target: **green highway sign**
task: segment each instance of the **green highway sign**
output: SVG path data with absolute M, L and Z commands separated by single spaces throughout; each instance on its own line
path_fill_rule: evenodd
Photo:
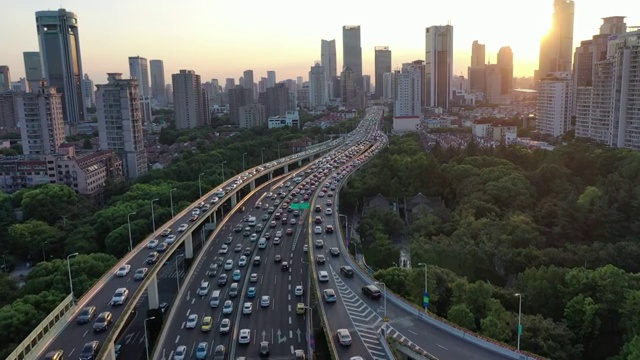
M 290 206 L 291 209 L 296 210 L 301 210 L 310 209 L 310 203 L 306 202 L 308 203 L 292 203 Z

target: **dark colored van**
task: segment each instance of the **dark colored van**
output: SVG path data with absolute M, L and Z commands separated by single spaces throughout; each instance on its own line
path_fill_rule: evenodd
M 362 292 L 368 297 L 372 299 L 378 299 L 382 297 L 382 292 L 376 286 L 372 285 L 369 285 L 362 287 Z

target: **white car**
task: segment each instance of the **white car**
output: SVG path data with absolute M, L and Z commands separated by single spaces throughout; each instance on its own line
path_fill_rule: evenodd
M 297 285 L 295 288 L 294 292 L 296 296 L 302 296 L 303 294 L 303 286 L 301 285 Z
M 185 360 L 186 355 L 187 351 L 187 347 L 183 345 L 181 345 L 177 347 L 173 357 L 173 360 Z
M 322 234 L 322 230 L 321 226 L 315 226 L 314 230 L 314 234 Z
M 197 293 L 201 296 L 205 296 L 208 294 L 210 286 L 208 281 L 202 281 L 198 289 Z
M 128 290 L 125 288 L 118 288 L 115 292 L 111 300 L 111 305 L 120 305 L 124 304 L 124 303 L 128 297 Z
M 243 267 L 246 266 L 247 261 L 247 257 L 243 255 L 243 256 L 240 257 L 238 261 L 238 265 L 239 267 Z
M 249 344 L 250 342 L 250 338 L 251 330 L 249 329 L 241 329 L 239 333 L 239 335 L 238 340 L 240 344 Z
M 188 224 L 181 224 L 178 229 L 177 231 L 180 232 L 184 232 L 188 228 Z
M 258 274 L 256 273 L 252 273 L 250 276 L 250 282 L 253 283 L 257 282 L 258 280 Z
M 189 329 L 195 329 L 198 323 L 198 315 L 196 314 L 190 314 L 187 318 L 185 325 L 186 328 Z
M 279 230 L 277 232 L 276 230 L 275 237 L 282 237 L 282 232 L 283 231 Z
M 156 239 L 151 239 L 147 244 L 147 248 L 150 249 L 154 249 L 159 243 L 160 242 Z
M 222 245 L 219 251 L 218 252 L 219 254 L 224 255 L 228 253 L 228 245 L 226 244 L 222 244 Z
M 339 343 L 344 346 L 348 346 L 351 345 L 352 341 L 351 335 L 347 329 L 338 329 L 336 333 Z
M 228 259 L 225 263 L 224 268 L 224 270 L 232 270 L 233 268 L 234 263 L 232 259 Z
M 242 313 L 245 314 L 251 314 L 252 312 L 253 307 L 251 302 L 245 302 L 243 306 Z
M 251 234 L 250 239 L 251 242 L 257 241 L 258 237 L 258 235 L 254 233 L 255 234 Z
M 221 312 L 225 315 L 228 315 L 232 313 L 233 311 L 233 302 L 230 300 L 226 300 L 223 306 L 223 311 Z
M 323 270 L 318 272 L 318 278 L 319 282 L 328 282 L 329 280 L 329 276 L 327 271 L 326 271 Z
M 164 242 L 170 245 L 174 243 L 176 240 L 176 235 L 174 234 L 168 235 Z
M 230 331 L 230 320 L 227 318 L 225 318 L 221 320 L 220 325 L 220 331 L 219 329 L 220 334 L 228 334 Z
M 200 213 L 200 209 L 198 208 L 194 208 L 192 211 L 192 215 L 199 215 Z
M 116 276 L 121 277 L 122 277 L 126 276 L 129 272 L 131 268 L 132 267 L 128 264 L 123 264 L 116 272 Z
M 269 307 L 270 305 L 270 297 L 267 295 L 263 295 L 261 298 L 260 302 L 260 306 L 263 307 Z
M 303 247 L 303 252 L 306 253 L 308 252 L 308 245 L 305 244 Z
M 214 198 L 213 196 L 210 200 L 210 203 L 214 204 L 218 202 L 219 200 L 219 198 L 214 196 Z
M 325 215 L 332 215 L 332 209 L 329 207 L 327 207 L 325 211 Z

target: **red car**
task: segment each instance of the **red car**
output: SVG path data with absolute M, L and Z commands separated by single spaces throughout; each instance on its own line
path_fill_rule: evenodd
M 327 225 L 325 229 L 325 232 L 328 234 L 330 234 L 334 232 L 333 226 L 331 225 Z
M 286 231 L 286 235 L 291 236 L 293 234 L 293 230 L 290 228 L 289 227 Z
M 322 218 L 318 216 L 315 219 L 315 224 L 321 224 L 322 222 Z
M 199 216 L 197 215 L 192 215 L 189 220 L 190 222 L 194 222 L 194 221 L 198 220 Z

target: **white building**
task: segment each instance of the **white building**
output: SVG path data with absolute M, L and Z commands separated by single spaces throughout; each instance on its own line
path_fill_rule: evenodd
M 141 100 L 137 79 L 122 79 L 122 73 L 108 73 L 108 83 L 103 85 L 97 85 L 96 98 L 96 105 L 98 118 L 100 146 L 101 150 L 112 150 L 119 156 L 123 163 L 123 173 L 129 180 L 134 179 L 148 172 L 146 151 L 144 145 Z
M 405 63 L 402 67 L 402 72 L 396 76 L 397 88 L 396 100 L 394 110 L 394 117 L 415 116 L 422 117 L 421 106 L 422 89 L 423 85 L 421 81 L 421 71 L 419 67 L 411 63 Z
M 421 116 L 394 116 L 393 121 L 393 132 L 397 134 L 405 133 L 407 132 L 418 131 L 421 123 Z
M 382 98 L 385 100 L 392 100 L 395 98 L 394 91 L 394 81 L 393 74 L 392 72 L 388 72 L 383 74 L 383 81 Z
M 539 84 L 537 102 L 537 130 L 542 134 L 550 135 L 554 137 L 559 137 L 571 129 L 571 112 L 572 108 L 571 103 L 573 86 L 572 85 L 571 74 L 567 72 L 558 72 L 556 73 L 550 73 L 545 77 L 540 80 Z
M 91 107 L 95 107 L 95 98 L 94 85 L 93 81 L 89 78 L 88 74 L 85 74 L 82 83 L 82 93 L 84 102 L 84 106 L 87 108 Z
M 140 97 L 142 114 L 143 124 L 146 123 L 151 122 L 152 118 L 151 107 L 151 90 L 149 76 L 149 71 L 147 59 L 139 56 L 138 56 L 128 58 L 129 62 L 130 76 L 132 78 L 138 79 Z
M 239 108 L 239 128 L 249 128 L 266 124 L 266 111 L 265 106 L 256 103 L 254 104 L 250 104 Z
M 65 140 L 64 121 L 62 103 L 62 94 L 58 93 L 54 87 L 47 86 L 46 82 L 42 81 L 39 89 L 29 93 L 19 93 L 16 97 L 16 114 L 20 127 L 23 152 L 24 155 L 42 155 L 55 154 L 60 146 Z
M 311 109 L 325 108 L 328 103 L 328 94 L 327 85 L 326 72 L 324 68 L 321 64 L 317 62 L 311 69 L 309 73 L 309 100 Z
M 285 116 L 277 116 L 269 117 L 268 122 L 268 129 L 285 127 L 287 126 L 290 127 L 300 128 L 300 122 L 299 115 L 298 111 L 287 111 Z

